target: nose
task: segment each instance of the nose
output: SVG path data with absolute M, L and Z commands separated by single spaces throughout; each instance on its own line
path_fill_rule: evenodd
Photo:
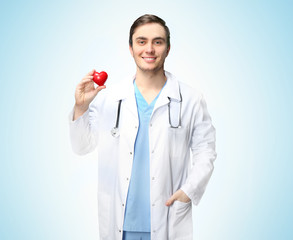
M 149 43 L 146 47 L 146 53 L 152 53 L 150 54 L 154 53 L 154 48 L 152 43 Z

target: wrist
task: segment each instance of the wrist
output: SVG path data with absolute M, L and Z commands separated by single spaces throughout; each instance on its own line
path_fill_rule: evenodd
M 79 106 L 75 104 L 74 108 L 73 121 L 80 117 L 81 116 L 87 111 L 89 106 Z

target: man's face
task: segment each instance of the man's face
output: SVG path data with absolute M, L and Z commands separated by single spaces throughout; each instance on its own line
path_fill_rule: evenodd
M 164 28 L 160 24 L 154 23 L 149 23 L 136 28 L 134 33 L 132 37 L 133 43 L 133 47 L 130 46 L 130 51 L 136 63 L 138 69 L 144 72 L 153 72 L 155 73 L 159 71 L 164 69 L 164 62 L 169 52 L 170 48 L 171 47 L 167 48 L 167 43 L 166 34 Z

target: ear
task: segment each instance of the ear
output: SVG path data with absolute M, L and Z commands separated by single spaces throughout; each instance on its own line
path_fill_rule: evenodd
M 167 50 L 167 54 L 166 57 L 167 57 L 170 51 L 171 47 L 171 45 L 170 45 Z
M 132 49 L 131 45 L 129 45 L 129 49 L 132 56 L 133 58 L 133 47 Z

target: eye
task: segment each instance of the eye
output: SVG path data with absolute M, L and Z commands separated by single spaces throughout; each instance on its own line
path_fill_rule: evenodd
M 155 41 L 156 46 L 157 45 L 161 45 L 162 43 L 162 41 Z
M 141 40 L 139 41 L 138 42 L 139 45 L 144 45 L 145 43 L 145 41 L 143 40 Z

